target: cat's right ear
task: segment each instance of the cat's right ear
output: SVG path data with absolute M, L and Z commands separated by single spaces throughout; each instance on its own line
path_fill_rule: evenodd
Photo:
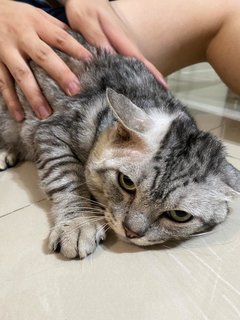
M 116 92 L 112 88 L 107 88 L 106 93 L 106 97 L 108 104 L 117 120 L 119 121 L 123 128 L 121 129 L 126 129 L 127 131 L 131 131 L 136 134 L 143 134 L 153 127 L 153 122 L 152 120 L 143 110 L 138 107 L 125 96 Z

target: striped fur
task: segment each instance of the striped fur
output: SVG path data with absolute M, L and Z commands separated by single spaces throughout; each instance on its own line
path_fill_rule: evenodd
M 208 133 L 200 131 L 184 106 L 160 85 L 141 63 L 134 59 L 109 54 L 89 46 L 79 35 L 72 33 L 75 38 L 86 46 L 93 53 L 94 59 L 88 63 L 78 61 L 56 50 L 60 56 L 79 77 L 82 87 L 81 93 L 74 97 L 67 97 L 52 79 L 39 67 L 32 62 L 31 67 L 42 90 L 55 112 L 46 120 L 41 121 L 36 118 L 19 88 L 17 90 L 26 114 L 26 120 L 21 124 L 17 123 L 10 117 L 2 100 L 0 100 L 0 170 L 11 166 L 18 160 L 30 160 L 36 162 L 42 187 L 52 202 L 53 227 L 49 237 L 50 249 L 59 250 L 68 258 L 79 256 L 83 258 L 94 251 L 99 242 L 105 238 L 105 227 L 109 226 L 121 237 L 139 245 L 149 245 L 172 239 L 182 239 L 223 221 L 227 217 L 229 195 L 234 191 L 239 192 L 239 172 L 227 163 L 221 142 Z M 175 209 L 189 211 L 194 217 L 190 222 L 179 224 L 168 219 L 164 212 Z M 136 186 L 136 194 L 127 193 L 119 187 L 118 178 L 119 171 L 129 176 Z M 127 239 L 124 225 L 139 237 Z

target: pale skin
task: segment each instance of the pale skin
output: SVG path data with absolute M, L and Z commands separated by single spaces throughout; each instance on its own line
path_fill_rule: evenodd
M 240 53 L 240 43 L 239 39 L 240 29 L 240 0 L 216 0 L 212 1 L 206 0 L 197 0 L 193 1 L 185 0 L 121 0 L 112 3 L 113 7 L 124 20 L 127 27 L 133 33 L 135 42 L 139 47 L 144 56 L 148 59 L 166 76 L 186 66 L 205 61 L 209 62 L 227 86 L 240 95 L 240 65 L 239 61 Z
M 197 0 L 193 1 L 185 0 L 119 0 L 110 3 L 106 0 L 66 0 L 65 4 L 67 17 L 72 28 L 82 33 L 89 42 L 113 52 L 118 52 L 124 55 L 134 56 L 143 61 L 160 83 L 165 83 L 159 71 L 165 76 L 186 66 L 200 62 L 207 61 L 211 64 L 222 79 L 233 91 L 240 94 L 240 67 L 239 63 L 240 49 L 239 35 L 240 31 L 240 4 L 238 0 Z M 73 95 L 81 91 L 81 85 L 76 77 L 50 47 L 56 47 L 77 58 L 85 60 L 91 59 L 91 54 L 66 33 L 66 25 L 36 8 L 22 3 L 14 2 L 10 0 L 1 0 L 0 5 L 0 91 L 11 113 L 17 121 L 22 121 L 24 116 L 13 86 L 13 77 L 21 87 L 37 116 L 42 119 L 48 117 L 51 113 L 51 109 L 41 92 L 27 64 L 28 60 L 32 59 L 42 66 L 59 84 L 62 89 L 69 95 Z

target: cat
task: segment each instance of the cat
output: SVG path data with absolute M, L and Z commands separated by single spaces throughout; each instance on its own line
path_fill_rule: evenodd
M 55 112 L 48 119 L 40 121 L 33 113 L 21 90 L 16 86 L 19 98 L 24 109 L 26 120 L 21 123 L 15 122 L 9 114 L 2 98 L 0 98 L 0 166 L 2 170 L 14 165 L 19 161 L 30 160 L 36 163 L 42 187 L 51 201 L 53 224 L 49 237 L 49 248 L 54 251 L 60 251 L 66 258 L 84 258 L 95 250 L 100 241 L 105 239 L 107 225 L 122 239 L 140 246 L 147 246 L 174 239 L 186 239 L 224 221 L 229 211 L 228 206 L 231 196 L 240 192 L 240 173 L 226 159 L 222 143 L 211 134 L 198 129 L 194 120 L 184 105 L 160 84 L 141 62 L 133 58 L 114 55 L 89 45 L 78 33 L 69 32 L 93 54 L 93 59 L 89 62 L 79 61 L 57 50 L 58 54 L 80 79 L 81 93 L 73 97 L 66 96 L 56 83 L 34 61 L 29 64 L 44 94 Z

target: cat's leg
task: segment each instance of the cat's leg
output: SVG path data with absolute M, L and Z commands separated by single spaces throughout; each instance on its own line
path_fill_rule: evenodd
M 37 145 L 37 165 L 43 189 L 46 193 L 52 202 L 52 211 L 53 227 L 51 230 L 49 238 L 49 246 L 51 250 L 56 251 L 60 250 L 63 255 L 69 258 L 79 257 L 83 258 L 92 253 L 96 248 L 100 241 L 105 239 L 104 223 L 105 224 L 103 209 L 92 206 L 93 201 L 90 200 L 90 195 L 85 182 L 84 167 L 77 155 L 73 153 L 68 144 L 54 136 L 51 132 L 47 131 L 44 127 L 41 133 L 41 127 L 35 138 Z

